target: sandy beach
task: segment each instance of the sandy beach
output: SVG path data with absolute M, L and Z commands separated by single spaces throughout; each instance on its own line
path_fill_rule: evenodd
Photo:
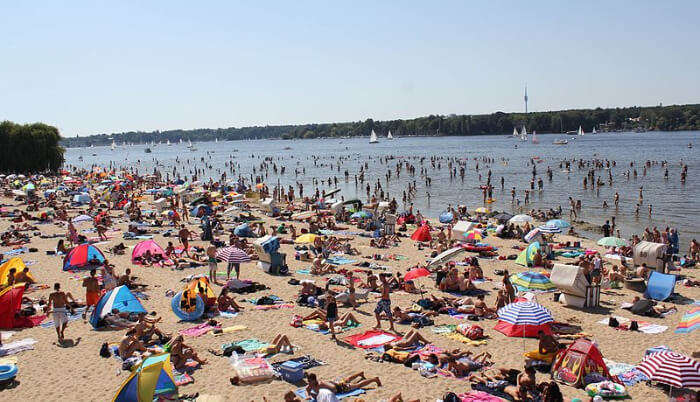
M 208 363 L 192 373 L 195 382 L 179 388 L 180 393 L 221 396 L 224 400 L 281 400 L 284 393 L 299 387 L 280 380 L 251 385 L 232 386 L 229 382 L 231 371 L 228 359 L 207 354 L 207 349 L 219 350 L 223 343 L 250 338 L 269 341 L 277 334 L 286 334 L 298 348 L 294 355 L 310 355 L 328 364 L 308 370 L 321 378 L 334 379 L 362 370 L 368 377 L 378 375 L 383 385 L 358 398 L 369 401 L 387 399 L 400 390 L 404 397 L 429 401 L 441 398 L 446 391 L 458 393 L 469 391 L 468 381 L 445 377 L 423 378 L 418 372 L 397 364 L 373 362 L 364 358 L 364 350 L 334 343 L 328 337 L 303 328 L 292 328 L 289 323 L 293 314 L 307 315 L 312 309 L 298 306 L 268 311 L 257 310 L 242 299 L 272 294 L 293 303 L 300 286 L 287 284 L 290 278 L 315 280 L 318 285 L 324 283 L 323 278 L 295 273 L 299 269 L 309 268 L 310 263 L 295 260 L 293 245 L 283 244 L 280 251 L 287 253 L 291 276 L 272 276 L 261 271 L 254 262 L 243 264 L 241 278 L 263 283 L 271 289 L 236 298 L 245 310 L 233 318 L 217 318 L 223 326 L 244 325 L 248 329 L 219 336 L 207 335 L 185 339 Z M 16 354 L 19 385 L 0 393 L 7 400 L 50 400 L 101 401 L 110 400 L 127 376 L 114 358 L 100 358 L 98 351 L 104 342 L 117 343 L 124 331 L 95 331 L 89 323 L 79 320 L 70 323 L 66 331 L 66 345 L 58 346 L 54 329 L 37 327 L 14 332 L 11 338 L 3 343 L 29 338 L 36 339 L 35 349 Z M 556 320 L 577 324 L 596 342 L 605 358 L 634 365 L 639 363 L 646 349 L 658 345 L 667 345 L 675 351 L 688 355 L 696 354 L 700 332 L 678 335 L 673 331 L 688 306 L 676 306 L 680 311 L 664 319 L 647 318 L 643 320 L 669 327 L 661 334 L 649 335 L 639 332 L 621 331 L 596 323 L 611 314 L 633 318 L 630 312 L 620 309 L 620 304 L 639 294 L 626 289 L 602 291 L 600 308 L 593 310 L 567 308 L 552 300 L 552 293 L 537 294 L 537 301 L 551 310 Z M 121 242 L 128 246 L 125 255 L 105 254 L 120 274 L 129 266 L 139 282 L 148 284 L 148 300 L 142 301 L 147 310 L 156 312 L 163 320 L 158 327 L 167 332 L 175 332 L 196 324 L 179 321 L 170 308 L 170 298 L 165 295 L 168 289 L 180 291 L 184 285 L 181 279 L 189 275 L 207 273 L 207 267 L 178 270 L 169 268 L 133 266 L 130 260 L 131 250 L 138 240 L 121 240 L 126 224 L 121 211 L 110 211 L 116 221 L 108 241 L 96 244 L 103 251 Z M 492 329 L 496 320 L 480 321 L 488 337 L 486 345 L 470 346 L 434 333 L 427 327 L 419 331 L 435 345 L 449 349 L 466 347 L 476 352 L 489 351 L 498 367 L 523 368 L 523 352 L 537 348 L 537 339 L 510 338 Z M 29 245 L 39 251 L 20 255 L 24 261 L 34 261 L 30 268 L 39 283 L 50 285 L 57 281 L 77 299 L 86 299 L 79 278 L 88 273 L 69 273 L 62 270 L 62 257 L 46 255 L 46 251 L 55 249 L 57 239 L 43 239 L 33 236 Z M 380 250 L 369 247 L 369 238 L 355 236 L 351 244 L 366 256 L 378 253 L 406 256 L 401 260 L 380 262 L 392 268 L 390 272 L 405 272 L 406 268 L 426 261 L 430 249 L 418 250 L 411 239 L 403 237 L 399 246 Z M 500 280 L 493 270 L 506 268 L 513 274 L 527 269 L 507 260 L 479 259 L 487 281 L 476 286 L 489 292 L 486 303 L 492 307 Z M 362 321 L 360 327 L 339 335 L 340 338 L 371 329 L 375 322 L 373 314 L 376 296 L 370 295 L 369 300 L 361 305 L 355 315 Z M 641 400 L 664 400 L 663 390 L 642 384 L 629 388 L 630 397 Z M 499 248 L 499 254 L 513 254 L 512 246 L 521 242 L 489 236 L 485 241 Z M 391 295 L 393 304 L 408 308 L 420 296 L 397 291 Z M 43 223 L 38 230 L 45 235 L 66 233 L 63 226 Z M 677 291 L 691 299 L 700 299 L 700 289 L 678 286 Z M 427 293 L 440 294 L 429 277 L 417 280 Z M 584 390 L 561 386 L 565 397 L 584 397 Z M 435 317 L 435 324 L 458 324 L 459 320 L 446 315 Z M 48 297 L 50 289 L 27 293 L 30 298 Z M 582 247 L 603 250 L 591 240 L 582 239 Z M 156 235 L 154 239 L 163 246 L 176 239 Z M 684 269 L 682 274 L 698 279 L 697 269 Z M 0 200 L 11 209 L 18 203 L 8 197 Z M 256 213 L 268 226 L 277 220 Z M 564 235 L 557 235 L 557 241 L 580 240 Z M 397 331 L 404 333 L 411 327 L 397 324 Z M 0 229 L 5 230 L 11 222 L 1 219 Z M 272 361 L 290 358 L 284 354 L 277 354 Z M 538 380 L 548 380 L 549 375 L 538 374 Z M 195 240 L 194 245 L 206 246 L 205 242 Z M 71 217 L 80 211 L 70 209 Z M 361 262 L 365 258 L 349 257 Z M 226 268 L 219 264 L 219 273 Z

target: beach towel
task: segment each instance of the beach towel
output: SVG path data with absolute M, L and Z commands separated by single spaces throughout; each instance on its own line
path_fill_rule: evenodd
M 0 346 L 0 356 L 4 356 L 13 355 L 25 351 L 34 349 L 34 344 L 39 342 L 32 338 L 28 338 L 13 342 Z
M 453 332 L 456 330 L 456 325 L 441 325 L 431 328 L 432 332 L 436 334 L 443 334 Z
M 502 401 L 502 399 L 483 391 L 470 391 L 470 392 L 457 395 L 461 402 L 498 402 Z
M 349 343 L 357 347 L 365 349 L 369 349 L 378 347 L 400 339 L 402 337 L 380 330 L 373 330 L 371 331 L 367 331 L 363 333 L 350 336 L 344 339 Z
M 269 305 L 255 306 L 256 311 L 257 310 L 268 310 L 277 309 L 288 308 L 292 308 L 295 306 L 292 304 L 276 304 L 274 305 Z
M 221 328 L 221 332 L 215 331 L 217 332 L 211 331 L 212 335 L 217 336 L 226 334 L 247 329 L 249 327 L 242 325 L 235 325 L 233 326 L 232 326 Z
M 295 271 L 297 272 L 295 273 L 305 275 L 310 275 L 310 270 L 308 269 L 300 269 Z
M 242 348 L 245 352 L 256 351 L 265 348 L 271 345 L 265 342 L 262 342 L 256 339 L 246 339 L 239 341 L 222 345 L 222 350 L 228 347 L 233 346 L 238 346 Z
M 16 256 L 25 253 L 27 253 L 29 249 L 25 247 L 21 248 L 20 248 L 7 251 L 3 252 L 4 256 Z
M 302 368 L 305 370 L 316 367 L 326 365 L 327 363 L 323 361 L 318 360 L 309 355 L 298 357 L 285 360 L 277 362 L 271 364 L 274 369 L 276 370 L 283 364 L 287 362 L 294 362 L 302 365 Z
M 222 318 L 235 318 L 238 314 L 237 312 L 223 311 L 219 311 L 219 316 Z
M 334 256 L 326 259 L 326 262 L 333 265 L 339 265 L 352 264 L 356 262 L 356 260 L 346 258 L 339 256 Z
M 645 321 L 637 321 L 638 325 L 639 332 L 647 334 L 658 334 L 663 332 L 667 330 L 668 326 L 659 325 L 650 323 Z M 618 321 L 619 325 L 616 329 L 620 330 L 627 331 L 632 320 L 624 317 L 620 316 L 613 315 L 613 317 Z M 598 323 L 604 325 L 608 325 L 609 321 L 609 317 L 598 321 Z
M 448 338 L 464 343 L 469 345 L 474 346 L 484 345 L 488 343 L 487 340 L 472 340 L 469 338 L 457 332 L 450 332 L 452 333 L 448 333 L 442 334 L 442 335 Z
M 173 371 L 172 371 L 175 384 L 175 385 L 180 386 L 181 386 L 194 382 L 194 379 L 187 373 L 181 373 L 173 369 Z
M 342 394 L 335 394 L 338 399 L 341 400 L 345 398 L 361 395 L 365 393 L 366 391 L 362 389 L 358 389 Z M 305 387 L 303 387 L 298 389 L 294 392 L 297 396 L 303 400 L 307 400 L 307 395 Z M 313 402 L 317 399 L 310 399 Z
M 203 323 L 186 329 L 180 330 L 179 329 L 178 333 L 184 336 L 198 337 L 203 335 L 215 329 L 221 329 L 220 325 L 216 326 L 212 326 L 207 323 Z

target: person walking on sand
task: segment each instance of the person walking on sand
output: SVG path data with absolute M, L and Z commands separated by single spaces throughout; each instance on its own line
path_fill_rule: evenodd
M 96 270 L 91 268 L 90 275 L 82 281 L 82 286 L 86 288 L 86 307 L 84 311 L 82 317 L 84 321 L 91 306 L 95 309 L 100 298 L 100 288 L 98 280 L 95 275 L 96 275 Z
M 189 252 L 189 241 L 192 237 L 192 233 L 188 230 L 184 224 L 182 224 L 181 227 L 180 231 L 178 232 L 178 236 L 180 241 L 184 248 L 182 254 L 186 254 L 188 258 L 191 258 Z
M 54 283 L 54 291 L 50 294 L 46 309 L 47 313 L 53 313 L 54 326 L 55 326 L 59 344 L 63 344 L 64 340 L 64 334 L 69 318 L 68 312 L 73 313 L 73 309 L 69 307 L 68 299 L 75 303 L 74 297 L 69 293 L 66 293 L 60 290 L 60 283 Z
M 208 261 L 209 271 L 209 278 L 210 282 L 216 284 L 217 282 L 216 278 L 217 272 L 216 248 L 213 243 L 209 245 L 206 251 Z
M 391 274 L 383 273 L 379 274 L 382 287 L 382 295 L 375 308 L 374 311 L 377 324 L 373 329 L 381 329 L 381 322 L 380 315 L 383 311 L 388 319 L 390 323 L 390 331 L 395 332 L 394 324 L 391 309 L 390 290 L 390 286 L 386 278 Z

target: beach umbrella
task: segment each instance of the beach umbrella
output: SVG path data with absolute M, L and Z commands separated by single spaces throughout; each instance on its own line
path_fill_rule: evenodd
M 350 218 L 354 219 L 358 219 L 371 218 L 372 216 L 373 215 L 369 212 L 362 210 L 357 212 L 356 212 L 351 215 Z
M 527 266 L 525 267 L 533 265 L 533 260 L 537 251 L 541 249 L 540 243 L 536 241 L 532 243 L 524 250 L 520 253 L 516 259 L 515 263 L 520 265 Z
M 546 233 L 561 233 L 562 229 L 554 225 L 544 224 L 546 225 L 542 225 L 538 226 L 538 228 L 541 232 Z
M 524 236 L 524 240 L 529 243 L 533 242 L 535 240 L 541 236 L 542 231 L 538 228 L 534 228 Z
M 491 211 L 488 208 L 484 207 L 480 207 L 476 209 L 475 212 L 479 214 L 487 214 Z
M 499 321 L 494 329 L 508 336 L 537 337 L 539 330 L 551 335 L 551 330 L 550 325 L 554 320 L 550 311 L 538 303 L 532 302 L 517 302 L 506 305 L 497 311 Z
M 555 226 L 561 229 L 564 229 L 570 227 L 571 225 L 569 222 L 561 219 L 553 219 L 548 221 L 547 220 L 546 225 L 548 225 Z
M 409 271 L 405 274 L 404 279 L 406 281 L 413 280 L 421 277 L 430 276 L 430 272 L 426 269 L 421 267 Z
M 502 222 L 506 222 L 512 218 L 513 216 L 513 215 L 506 213 L 500 213 L 494 216 L 494 217 L 497 221 Z
M 298 244 L 305 243 L 313 243 L 318 236 L 314 234 L 308 233 L 297 237 L 294 242 Z
M 618 247 L 627 246 L 627 241 L 623 239 L 616 237 L 604 237 L 600 239 L 599 239 L 597 243 L 597 244 L 601 246 L 614 247 Z
M 528 215 L 522 214 L 518 214 L 509 219 L 508 223 L 521 223 L 532 222 L 533 218 Z
M 469 240 L 479 241 L 483 239 L 483 236 L 480 230 L 470 230 L 464 234 L 464 235 L 468 241 Z
M 242 263 L 251 261 L 250 256 L 242 250 L 234 246 L 229 246 L 217 250 L 216 254 L 216 258 L 225 262 L 232 263 Z
M 680 323 L 674 333 L 688 333 L 692 332 L 700 327 L 700 307 L 694 307 L 689 311 L 682 317 Z
M 72 219 L 72 223 L 76 224 L 86 222 L 93 222 L 93 218 L 88 215 L 82 214 Z
M 511 275 L 510 279 L 513 284 L 519 287 L 527 289 L 540 290 L 550 290 L 555 288 L 555 286 L 548 277 L 540 273 L 532 271 L 523 272 Z
M 636 368 L 639 370 L 651 380 L 660 382 L 681 388 L 696 388 L 700 387 L 700 362 L 681 354 L 669 351 L 653 353 L 645 357 L 641 364 Z
M 441 253 L 432 259 L 428 265 L 428 267 L 433 265 L 438 264 L 457 257 L 459 255 L 466 252 L 466 249 L 460 246 L 458 246 L 447 250 Z

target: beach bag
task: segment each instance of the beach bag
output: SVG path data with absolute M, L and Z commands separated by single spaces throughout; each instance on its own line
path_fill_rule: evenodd
M 299 315 L 294 315 L 290 323 L 291 326 L 297 328 L 301 327 L 303 324 L 303 317 Z
M 100 356 L 104 358 L 108 358 L 111 357 L 111 353 L 109 348 L 108 343 L 104 342 L 102 345 L 99 352 Z

